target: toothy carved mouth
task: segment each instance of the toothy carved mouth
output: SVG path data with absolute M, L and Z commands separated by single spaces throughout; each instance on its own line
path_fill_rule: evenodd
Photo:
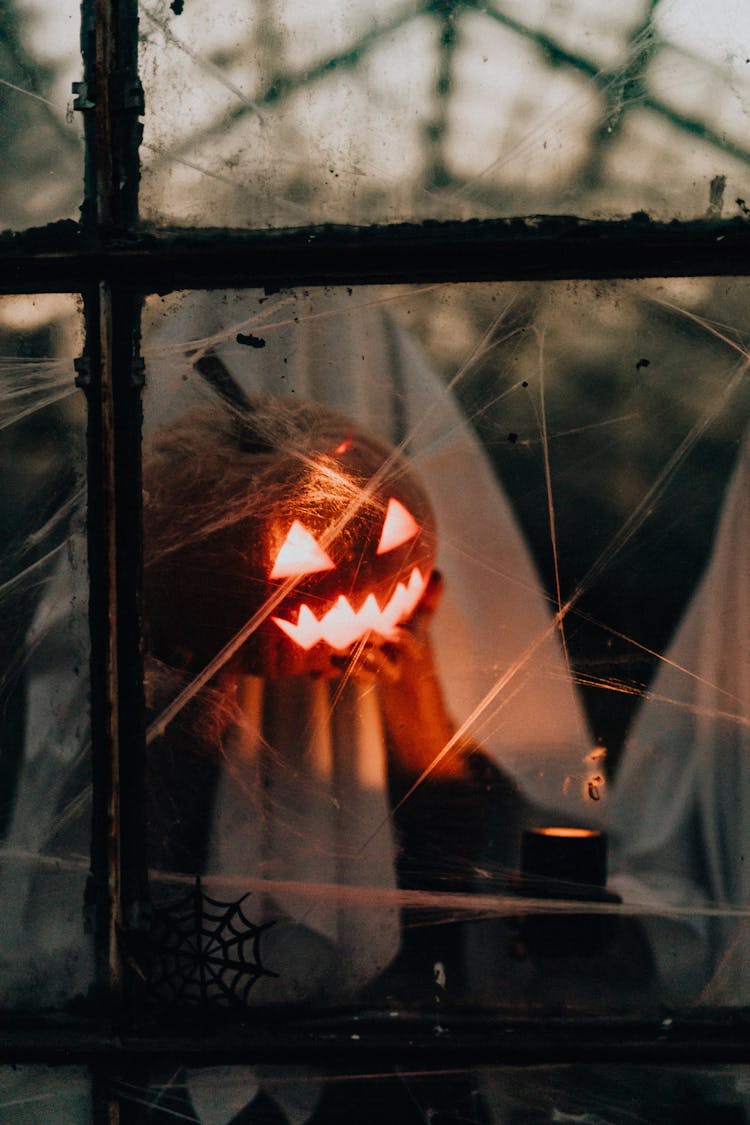
M 341 595 L 333 606 L 318 620 L 313 611 L 304 603 L 300 608 L 296 625 L 278 617 L 271 618 L 295 643 L 307 651 L 322 640 L 335 649 L 347 649 L 371 630 L 387 638 L 394 636 L 397 625 L 408 618 L 417 606 L 427 586 L 429 575 L 423 576 L 419 568 L 414 566 L 407 585 L 400 581 L 384 608 L 380 608 L 374 594 L 370 594 L 356 612 L 346 596 Z

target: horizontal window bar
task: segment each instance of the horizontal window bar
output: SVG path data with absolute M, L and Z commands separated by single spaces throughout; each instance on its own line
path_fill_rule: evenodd
M 79 291 L 84 284 L 104 279 L 148 293 L 187 288 L 429 282 L 683 276 L 729 276 L 750 273 L 750 222 L 743 218 L 660 223 L 638 214 L 627 220 L 592 221 L 566 216 L 356 227 L 330 225 L 280 230 L 172 229 L 143 228 L 129 236 L 94 243 L 75 223 L 68 221 L 0 238 L 0 293 Z
M 492 1017 L 480 1019 L 443 1013 L 435 1014 L 386 1013 L 348 1018 L 316 1019 L 287 1023 L 255 1013 L 244 1021 L 209 1022 L 204 1012 L 191 1037 L 189 1021 L 182 1015 L 179 1034 L 166 1027 L 137 1037 L 115 1037 L 51 1022 L 46 1026 L 6 1027 L 0 1034 L 0 1063 L 82 1063 L 100 1060 L 171 1057 L 203 1066 L 224 1063 L 300 1063 L 358 1068 L 409 1061 L 422 1066 L 532 1065 L 562 1063 L 730 1064 L 747 1062 L 750 1043 L 750 1026 L 741 1018 L 660 1018 L 650 1021 L 554 1018 L 509 1021 Z

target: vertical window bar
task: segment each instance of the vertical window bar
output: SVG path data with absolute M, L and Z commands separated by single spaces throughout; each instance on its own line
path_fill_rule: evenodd
M 75 108 L 83 111 L 86 152 L 85 197 L 82 218 L 90 233 L 104 240 L 113 233 L 124 233 L 135 225 L 138 219 L 138 191 L 140 175 L 138 150 L 142 135 L 143 93 L 138 74 L 138 16 L 136 0 L 82 0 L 81 45 L 84 64 L 84 81 L 75 84 Z
M 121 936 L 126 929 L 142 924 L 146 879 L 143 827 L 144 711 L 140 644 L 141 508 L 140 440 L 141 427 L 140 294 L 104 280 L 83 290 L 87 342 L 78 380 L 88 397 L 88 518 L 90 593 L 93 789 L 91 894 L 95 902 L 98 993 L 117 1031 L 125 1031 L 130 1020 L 126 1011 Z M 84 79 L 75 85 L 76 108 L 83 112 L 86 159 L 82 222 L 90 242 L 105 250 L 112 239 L 133 229 L 138 219 L 139 148 L 143 99 L 137 74 L 138 22 L 136 0 L 83 0 L 81 41 Z

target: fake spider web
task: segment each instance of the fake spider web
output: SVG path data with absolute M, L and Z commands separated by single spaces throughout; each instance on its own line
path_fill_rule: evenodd
M 715 520 L 746 418 L 746 284 L 716 287 L 695 283 L 550 287 L 539 293 L 512 287 L 449 287 L 436 293 L 388 290 L 316 294 L 329 318 L 309 308 L 310 295 L 280 294 L 273 303 L 262 294 L 240 293 L 197 299 L 208 320 L 196 342 L 194 295 L 148 307 L 154 318 L 175 331 L 174 343 L 148 335 L 150 369 L 163 373 L 171 363 L 174 379 L 154 377 L 152 387 L 176 388 L 177 407 L 190 377 L 196 394 L 211 394 L 206 378 L 194 374 L 190 354 L 195 347 L 218 349 L 241 375 L 251 354 L 269 367 L 279 332 L 304 332 L 312 325 L 329 324 L 336 339 L 381 303 L 415 328 L 433 361 L 442 360 L 444 386 L 461 397 L 464 413 L 481 429 L 487 449 L 515 467 L 547 449 L 550 466 L 547 490 L 529 476 L 513 489 L 518 511 L 534 510 L 533 499 L 542 496 L 535 532 L 540 556 L 552 537 L 548 498 L 556 516 L 558 558 L 564 572 L 577 541 L 592 551 L 573 582 L 563 574 L 563 590 L 572 597 L 610 591 L 595 613 L 597 633 L 606 633 L 610 659 L 605 673 L 577 608 L 593 610 L 579 599 L 564 615 L 574 682 L 597 694 L 610 717 L 615 703 L 622 699 L 645 708 L 654 702 L 653 693 L 634 672 L 632 660 L 644 656 L 637 644 L 649 616 L 633 599 L 620 629 L 616 627 L 611 600 L 620 606 L 628 589 L 622 574 L 632 559 L 640 559 L 638 599 L 642 602 L 655 577 L 650 571 L 656 559 L 670 559 L 675 575 L 681 572 L 682 554 L 657 551 L 652 530 L 661 512 L 661 537 L 681 512 L 694 530 L 711 515 Z M 357 886 L 347 885 L 345 865 L 356 858 L 352 844 L 368 833 L 378 854 L 392 824 L 385 811 L 363 830 L 355 808 L 321 783 L 320 771 L 304 776 L 290 752 L 301 728 L 287 721 L 291 734 L 286 746 L 277 738 L 262 747 L 276 769 L 277 787 L 269 790 L 262 775 L 253 778 L 240 769 L 228 746 L 209 722 L 205 688 L 199 690 L 151 742 L 151 754 L 170 744 L 174 753 L 174 778 L 159 791 L 160 803 L 152 821 L 156 841 L 170 843 L 174 828 L 198 818 L 207 837 L 217 824 L 225 825 L 222 864 L 188 867 L 162 862 L 157 877 L 220 869 L 221 876 L 203 876 L 200 905 L 194 890 L 182 896 L 156 924 L 151 982 L 160 1003 L 228 1008 L 265 1002 L 271 989 L 286 1000 L 285 983 L 295 964 L 288 948 L 277 948 L 275 930 L 272 969 L 266 970 L 265 926 L 256 927 L 246 903 L 246 890 L 285 896 L 284 906 L 308 931 L 320 934 L 315 949 L 325 951 L 325 935 L 342 931 L 351 951 L 350 963 L 360 974 L 378 972 L 369 950 L 380 916 L 403 907 L 409 914 L 410 933 L 421 937 L 419 972 L 447 965 L 446 996 L 454 995 L 457 983 L 449 962 L 437 953 L 454 920 L 469 917 L 476 935 L 485 929 L 494 943 L 475 954 L 470 967 L 481 974 L 481 985 L 494 988 L 501 1004 L 522 981 L 529 966 L 517 961 L 508 976 L 497 970 L 503 951 L 503 921 L 518 907 L 495 892 L 506 879 L 513 860 L 491 855 L 476 872 L 476 893 L 454 896 L 448 891 L 461 864 L 454 838 L 435 833 L 428 842 L 433 858 L 433 882 L 406 889 L 380 886 L 376 865 L 365 862 Z M 25 856 L 24 862 L 36 871 L 46 861 L 53 876 L 32 900 L 32 914 L 21 931 L 28 939 L 49 932 L 48 919 L 79 928 L 80 878 L 67 883 L 66 857 L 86 853 L 87 841 L 66 835 L 77 816 L 86 833 L 89 809 L 86 775 L 79 760 L 86 743 L 77 730 L 75 708 L 86 671 L 80 610 L 85 598 L 85 561 L 73 548 L 82 541 L 78 533 L 66 540 L 67 510 L 62 504 L 27 545 L 39 552 L 19 576 L 11 567 L 15 556 L 8 550 L 9 580 L 6 603 L 20 616 L 23 603 L 9 598 L 20 590 L 39 604 L 48 589 L 58 593 L 70 634 L 74 642 L 63 652 L 69 679 L 59 685 L 50 742 L 44 745 L 45 770 L 37 800 L 26 803 L 27 832 L 42 823 L 40 809 L 55 809 L 41 855 Z M 627 465 L 612 469 L 619 452 L 634 453 L 638 440 L 656 431 L 666 452 L 661 461 L 643 462 L 634 501 L 612 519 L 613 533 L 592 544 L 597 527 L 590 518 L 585 538 L 568 525 L 577 508 L 565 486 L 597 483 L 586 467 L 608 468 L 611 480 L 634 486 Z M 238 836 L 226 802 L 214 801 L 199 772 L 185 768 L 187 750 L 174 728 L 191 728 L 203 746 L 200 766 L 211 757 L 225 764 L 235 784 L 232 804 L 246 822 L 271 827 L 277 836 L 252 848 L 249 861 L 238 853 Z M 65 379 L 59 360 L 10 365 L 26 409 L 31 391 L 43 404 Z M 307 877 L 304 888 L 290 887 L 269 863 L 294 844 L 297 855 L 325 855 L 327 869 Z M 512 696 L 513 683 L 494 671 L 488 681 L 493 694 L 479 718 L 488 745 L 505 717 L 503 688 Z M 611 333 L 619 332 L 623 350 L 634 345 L 632 324 L 637 325 L 637 347 L 618 373 L 625 401 L 602 402 L 606 373 L 613 367 Z M 670 725 L 697 708 L 702 724 L 711 719 L 710 707 L 675 695 L 657 702 L 667 709 Z M 581 371 L 579 352 L 566 329 L 584 317 L 592 377 L 584 370 L 573 394 L 572 373 Z M 717 449 L 727 458 L 721 482 L 706 499 L 693 485 L 706 480 L 705 463 L 714 461 Z M 730 699 L 731 681 L 721 681 L 728 724 L 740 734 L 748 727 L 738 699 Z M 32 659 L 55 634 L 54 621 L 41 622 L 21 651 Z M 339 1003 L 344 996 L 335 955 L 321 962 L 330 987 L 324 998 Z M 546 1095 L 553 1105 L 575 1105 L 583 1112 L 592 1105 L 591 1097 L 570 1100 L 563 1081 L 553 1082 Z M 265 348 L 251 353 L 235 340 L 244 317 L 253 316 L 249 328 L 267 341 Z M 39 978 L 59 979 L 69 965 L 55 950 L 55 961 L 35 960 Z M 546 779 L 561 792 L 565 778 L 559 758 L 549 753 L 544 762 Z M 674 788 L 668 771 L 650 785 L 647 773 L 642 781 L 663 802 L 669 802 Z M 61 560 L 68 560 L 82 581 L 70 591 L 57 589 Z M 585 975 L 574 981 L 568 1003 L 591 997 L 597 981 Z M 168 1101 L 169 1091 L 123 1088 L 122 1098 Z M 518 666 L 519 682 L 530 669 L 544 671 L 535 653 L 522 650 Z M 275 724 L 294 715 L 294 692 L 276 703 Z M 687 413 L 679 433 L 665 434 L 664 419 L 675 415 L 677 405 Z M 450 545 L 477 565 L 477 549 L 466 540 L 451 539 Z M 683 473 L 687 486 L 681 502 L 669 498 L 667 486 Z M 668 657 L 664 638 L 652 642 L 651 662 L 662 666 Z M 426 451 L 442 450 L 455 436 L 455 426 L 428 443 Z M 589 780 L 610 772 L 601 755 L 591 759 Z M 707 449 L 702 472 L 689 470 L 696 445 Z M 708 687 L 698 663 L 687 663 L 683 675 Z M 486 1077 L 502 1102 L 507 1077 L 500 1073 Z M 317 962 L 305 952 L 303 984 L 307 985 Z M 419 436 L 421 417 L 402 429 L 404 439 Z M 730 907 L 708 905 L 723 922 L 732 923 Z M 35 465 L 41 445 L 26 443 L 27 464 Z M 584 454 L 563 455 L 578 440 L 590 442 Z M 158 407 L 147 412 L 147 422 L 158 427 L 164 418 Z M 461 359 L 455 339 L 471 340 L 468 358 Z M 498 830 L 510 837 L 514 821 L 497 817 Z M 334 722 L 341 706 L 334 693 L 326 704 Z M 404 803 L 405 812 L 420 802 L 421 786 Z M 234 699 L 245 716 L 254 712 L 248 700 Z M 175 543 L 185 534 L 184 522 L 172 526 Z M 611 910 L 627 917 L 633 909 L 625 903 Z M 619 440 L 596 441 L 597 435 L 618 433 Z M 310 353 L 331 363 L 323 346 Z M 546 429 L 535 412 L 544 401 Z M 47 856 L 60 838 L 60 859 Z M 539 1003 L 549 1002 L 548 991 L 532 996 Z M 533 1089 L 522 1094 L 529 1105 L 537 1095 Z M 392 395 L 403 406 L 403 386 Z M 224 319 L 216 327 L 212 321 L 217 309 Z M 8 419 L 14 419 L 13 400 L 8 399 Z M 598 418 L 586 413 L 597 400 Z M 60 743 L 61 723 L 71 734 Z M 277 369 L 288 374 L 290 365 L 279 361 Z M 699 387 L 700 372 L 706 373 L 707 387 Z M 520 988 L 513 1003 L 527 1002 Z M 493 570 L 479 567 L 483 582 Z M 173 822 L 158 819 L 174 810 Z M 541 906 L 527 903 L 524 909 L 541 911 Z M 691 918 L 700 921 L 700 912 L 687 910 Z M 554 596 L 549 600 L 550 614 L 557 608 Z M 181 304 L 190 312 L 180 322 Z M 715 427 L 721 440 L 709 441 Z M 710 543 L 704 533 L 704 557 Z M 24 511 L 32 510 L 33 492 Z M 734 969 L 726 967 L 730 985 Z M 739 938 L 732 947 L 741 953 Z
M 255 924 L 247 916 L 242 906 L 251 895 L 243 895 L 237 902 L 223 902 L 206 894 L 197 878 L 195 888 L 170 904 L 153 908 L 146 952 L 147 986 L 152 999 L 172 1005 L 245 1007 L 250 992 L 260 977 L 278 977 L 277 973 L 263 966 L 261 950 L 262 936 L 274 923 Z

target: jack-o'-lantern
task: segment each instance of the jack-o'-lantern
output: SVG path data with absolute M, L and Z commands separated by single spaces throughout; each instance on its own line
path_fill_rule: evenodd
M 253 619 L 259 622 L 234 655 L 231 667 L 267 678 L 331 670 L 331 655 L 347 652 L 367 638 L 388 639 L 413 614 L 427 586 L 434 562 L 435 530 L 431 509 L 423 488 L 405 458 L 334 411 L 316 404 L 263 396 L 252 400 L 249 411 L 232 411 L 222 405 L 193 411 L 156 438 L 144 462 L 145 577 L 144 598 L 146 635 L 153 656 L 192 672 L 203 668 Z

